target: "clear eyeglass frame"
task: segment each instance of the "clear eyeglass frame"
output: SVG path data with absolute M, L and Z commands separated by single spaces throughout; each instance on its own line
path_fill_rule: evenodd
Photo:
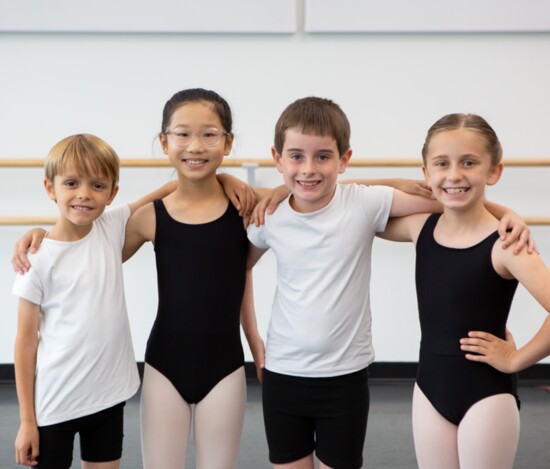
M 197 132 L 192 130 L 183 128 L 167 129 L 162 133 L 167 136 L 170 134 L 175 145 L 184 148 L 190 145 L 193 140 L 197 137 L 202 145 L 206 147 L 214 147 L 218 145 L 221 139 L 222 135 L 230 135 L 229 132 L 212 127 L 212 128 L 203 129 Z

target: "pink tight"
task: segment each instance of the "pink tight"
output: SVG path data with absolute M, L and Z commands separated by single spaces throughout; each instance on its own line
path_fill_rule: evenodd
M 458 426 L 451 423 L 438 413 L 417 385 L 414 387 L 412 418 L 415 448 L 419 469 L 512 469 L 519 438 L 520 424 L 519 413 L 515 398 L 509 394 L 500 394 L 488 397 L 474 404 L 468 411 Z
M 184 467 L 190 431 L 192 426 L 196 448 L 197 469 L 233 469 L 236 463 L 243 423 L 246 400 L 246 386 L 244 368 L 240 368 L 219 382 L 202 401 L 193 407 L 185 401 L 166 377 L 149 365 L 145 364 L 141 403 L 141 428 L 144 469 L 180 469 Z

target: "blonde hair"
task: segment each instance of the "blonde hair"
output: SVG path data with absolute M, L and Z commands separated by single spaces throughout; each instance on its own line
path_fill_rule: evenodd
M 119 177 L 120 161 L 118 156 L 111 146 L 98 137 L 90 134 L 76 134 L 63 139 L 54 146 L 50 151 L 44 163 L 45 177 L 49 180 L 53 181 L 54 177 L 64 171 L 67 167 L 72 166 L 80 173 L 87 176 L 99 175 L 113 179 L 113 187 L 118 183 Z

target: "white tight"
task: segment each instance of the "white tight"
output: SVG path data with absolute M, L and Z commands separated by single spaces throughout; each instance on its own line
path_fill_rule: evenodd
M 182 397 L 167 378 L 151 366 L 145 363 L 141 402 L 141 435 L 144 469 L 180 469 L 184 467 L 191 425 L 193 420 L 194 439 L 196 447 L 197 469 L 233 469 L 236 463 L 243 423 L 246 400 L 246 387 L 244 367 L 240 368 L 226 377 L 215 386 L 205 398 L 192 408 Z
M 458 426 L 454 425 L 439 414 L 416 384 L 413 396 L 413 406 L 412 417 L 415 448 L 419 469 L 512 469 L 519 438 L 520 424 L 519 413 L 515 398 L 509 394 L 500 394 L 488 397 L 474 404 L 468 411 Z

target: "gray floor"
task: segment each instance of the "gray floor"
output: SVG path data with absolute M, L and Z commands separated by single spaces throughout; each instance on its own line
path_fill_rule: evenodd
M 416 467 L 414 456 L 410 419 L 410 410 L 412 390 L 412 382 L 377 382 L 371 382 L 371 404 L 369 422 L 364 454 L 366 468 L 410 469 Z M 515 469 L 541 469 L 550 468 L 550 392 L 543 388 L 524 385 L 519 390 L 522 403 L 522 432 Z M 259 469 L 270 468 L 267 458 L 267 450 L 264 434 L 260 398 L 260 386 L 250 382 L 244 431 L 238 465 L 238 469 Z M 7 469 L 19 467 L 14 464 L 13 442 L 18 426 L 18 411 L 14 385 L 4 383 L 0 388 L 0 469 Z M 139 396 L 135 396 L 126 406 L 125 435 L 125 447 L 121 468 L 126 469 L 140 469 L 141 463 L 139 436 Z M 186 468 L 190 469 L 196 467 L 191 446 Z M 78 452 L 75 451 L 75 462 L 72 468 L 78 468 Z

